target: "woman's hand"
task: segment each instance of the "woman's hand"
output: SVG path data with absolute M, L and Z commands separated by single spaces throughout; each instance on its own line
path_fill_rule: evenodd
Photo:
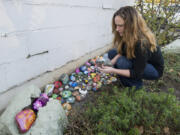
M 113 73 L 114 69 L 113 67 L 105 66 L 101 66 L 103 67 L 99 67 L 99 69 L 101 72 L 108 73 Z

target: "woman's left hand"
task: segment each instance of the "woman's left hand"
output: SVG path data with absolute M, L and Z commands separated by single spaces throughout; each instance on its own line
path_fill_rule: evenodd
M 106 73 L 113 73 L 114 69 L 113 67 L 106 66 L 102 66 L 102 69 L 100 66 L 99 69 L 100 71 Z

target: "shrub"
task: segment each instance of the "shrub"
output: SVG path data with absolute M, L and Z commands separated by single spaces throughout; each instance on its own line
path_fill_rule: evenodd
M 179 18 L 180 13 L 179 0 L 175 0 L 172 2 L 171 2 L 172 0 L 159 0 L 157 3 L 157 0 L 145 1 L 146 0 L 136 0 L 136 4 L 135 7 L 142 15 L 146 21 L 151 30 L 153 31 L 156 36 L 157 40 L 159 45 L 164 45 L 169 43 L 180 37 L 179 31 L 180 27 L 180 16 Z
M 171 134 L 176 134 L 174 133 L 180 132 L 180 103 L 173 94 L 173 89 L 169 89 L 170 93 L 154 93 L 146 92 L 142 90 L 135 91 L 134 89 L 126 89 L 121 92 L 116 87 L 111 90 L 111 95 L 107 92 L 102 92 L 102 94 L 97 100 L 96 104 L 92 103 L 88 105 L 88 108 L 84 115 L 85 119 L 88 119 L 89 125 L 91 125 L 91 129 L 94 134 L 103 135 L 121 135 L 119 134 L 137 135 L 141 133 L 148 134 L 154 134 L 152 133 L 162 134 L 166 132 L 171 132 Z

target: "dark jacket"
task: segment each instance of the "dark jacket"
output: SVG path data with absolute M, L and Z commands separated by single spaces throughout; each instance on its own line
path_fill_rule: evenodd
M 159 75 L 160 78 L 163 74 L 164 66 L 164 60 L 159 46 L 157 46 L 157 50 L 153 52 L 152 53 L 148 47 L 145 48 L 144 46 L 142 49 L 141 44 L 141 42 L 137 42 L 135 46 L 135 56 L 137 57 L 132 59 L 133 65 L 131 70 L 130 68 L 130 78 L 139 79 L 141 79 L 143 75 L 144 70 L 147 63 L 152 64 L 157 71 L 158 71 Z M 126 55 L 126 48 L 124 44 L 122 51 L 123 49 L 123 55 L 127 56 Z

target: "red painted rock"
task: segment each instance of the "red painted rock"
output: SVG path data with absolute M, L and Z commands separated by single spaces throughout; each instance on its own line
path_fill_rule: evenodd
M 55 81 L 54 84 L 55 88 L 58 88 L 62 86 L 62 82 L 58 81 Z

